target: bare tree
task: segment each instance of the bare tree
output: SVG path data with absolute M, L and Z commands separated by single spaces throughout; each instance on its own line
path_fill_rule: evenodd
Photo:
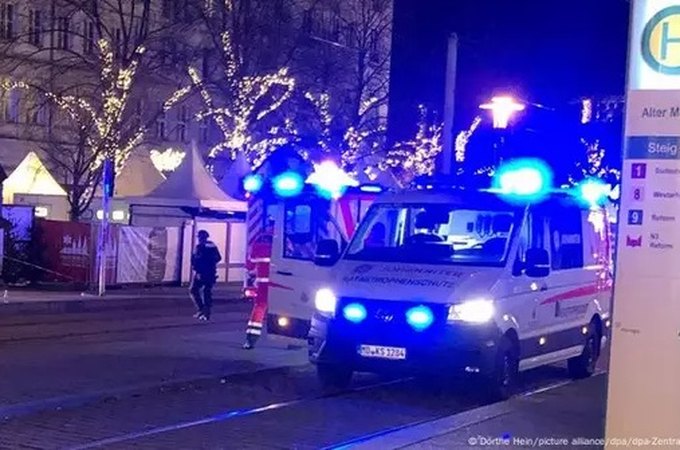
M 403 186 L 407 185 L 417 177 L 427 175 L 433 175 L 436 165 L 436 160 L 442 150 L 442 139 L 443 123 L 432 118 L 425 106 L 420 105 L 420 118 L 417 125 L 417 131 L 412 139 L 396 143 L 386 154 L 379 164 L 380 170 L 393 170 L 397 178 Z
M 303 25 L 309 39 L 309 45 L 296 48 L 297 67 L 303 72 L 302 83 L 330 96 L 327 107 L 333 122 L 331 129 L 336 141 L 334 147 L 340 149 L 342 165 L 348 170 L 353 171 L 372 162 L 384 149 L 384 137 L 389 89 L 389 77 L 391 54 L 392 0 L 348 0 L 341 2 L 318 1 L 313 3 L 306 13 Z M 324 103 L 317 100 L 312 102 L 318 110 Z M 320 94 L 312 94 L 314 98 L 321 99 Z M 319 135 L 327 133 L 322 126 Z
M 189 67 L 189 72 L 193 86 L 199 90 L 203 101 L 203 108 L 197 117 L 210 119 L 217 125 L 222 137 L 210 150 L 208 157 L 218 160 L 222 153 L 227 153 L 230 159 L 235 159 L 238 153 L 242 153 L 253 167 L 259 166 L 273 150 L 291 141 L 296 134 L 292 122 L 280 114 L 280 107 L 290 99 L 297 81 L 289 74 L 289 67 L 277 63 L 281 58 L 286 28 L 276 26 L 283 19 L 284 10 L 282 1 L 268 2 L 253 0 L 217 0 L 202 12 L 204 28 L 212 43 L 214 69 Z M 271 48 L 278 49 L 279 53 L 272 52 Z M 271 14 L 272 9 L 279 14 Z
M 133 149 L 144 141 L 148 130 L 171 107 L 188 94 L 189 89 L 180 89 L 183 80 L 175 69 L 186 65 L 196 55 L 176 50 L 183 41 L 184 32 L 191 29 L 195 16 L 189 6 L 169 10 L 168 6 L 180 2 L 158 2 L 150 0 L 54 0 L 43 10 L 25 8 L 16 12 L 22 27 L 16 27 L 0 49 L 0 71 L 23 83 L 24 91 L 41 94 L 42 102 L 37 108 L 48 108 L 48 117 L 40 140 L 49 165 L 58 168 L 68 192 L 72 219 L 78 219 L 92 201 L 102 162 L 106 157 L 115 161 L 116 172 L 120 173 Z M 173 42 L 173 51 L 169 51 L 168 42 Z M 159 98 L 169 98 L 162 102 L 152 101 Z

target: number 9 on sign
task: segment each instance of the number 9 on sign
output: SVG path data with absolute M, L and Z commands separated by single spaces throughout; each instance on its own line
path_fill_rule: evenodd
M 643 211 L 641 210 L 629 210 L 628 215 L 628 224 L 631 225 L 642 225 L 643 221 Z

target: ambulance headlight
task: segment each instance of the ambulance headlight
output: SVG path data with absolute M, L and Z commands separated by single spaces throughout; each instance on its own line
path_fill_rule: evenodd
M 334 292 L 330 289 L 326 288 L 322 288 L 317 291 L 315 297 L 315 306 L 318 312 L 329 315 L 333 315 L 335 313 L 337 302 L 337 298 Z
M 487 299 L 474 299 L 450 306 L 448 314 L 448 321 L 451 322 L 484 323 L 489 322 L 493 317 L 495 312 L 494 301 Z

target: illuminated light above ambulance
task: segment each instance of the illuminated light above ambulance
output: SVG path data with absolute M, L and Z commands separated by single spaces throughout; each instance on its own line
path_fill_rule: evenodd
M 351 177 L 343 170 L 332 161 L 326 161 L 314 166 L 314 172 L 307 178 L 306 183 L 316 186 L 319 194 L 325 197 L 335 199 L 341 197 L 348 187 L 358 187 L 359 183 Z
M 275 177 L 272 182 L 275 193 L 281 197 L 292 197 L 298 195 L 302 192 L 304 185 L 302 177 L 297 172 L 287 171 Z
M 375 185 L 364 185 L 359 187 L 362 192 L 373 193 L 380 193 L 384 190 L 379 186 Z
M 259 192 L 262 188 L 264 183 L 262 177 L 256 174 L 250 174 L 245 177 L 243 181 L 243 186 L 246 192 L 254 193 Z
M 512 201 L 525 201 L 538 200 L 548 195 L 552 189 L 552 172 L 548 166 L 540 160 L 528 159 L 522 159 L 511 161 L 501 166 L 494 177 L 493 184 L 491 191 L 503 196 Z

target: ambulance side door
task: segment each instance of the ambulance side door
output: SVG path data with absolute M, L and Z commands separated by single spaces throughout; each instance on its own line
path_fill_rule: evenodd
M 320 230 L 333 227 L 328 223 L 319 223 L 327 218 L 322 205 L 314 202 L 304 202 L 286 201 L 281 214 L 277 220 L 270 276 L 269 302 L 272 313 L 303 319 L 310 319 L 313 312 L 313 294 L 324 282 L 330 274 L 330 269 L 314 265 L 314 258 L 318 241 L 327 238 Z
M 549 252 L 548 220 L 544 213 L 530 207 L 526 220 L 519 236 L 520 244 L 513 263 L 510 285 L 511 296 L 507 300 L 502 313 L 508 313 L 517 330 L 520 343 L 520 359 L 530 359 L 538 357 L 544 351 L 540 342 L 545 330 L 545 311 L 541 301 L 548 295 L 549 285 L 549 277 L 543 278 L 533 278 L 528 276 L 525 271 L 526 263 L 526 254 L 529 249 L 542 249 Z

